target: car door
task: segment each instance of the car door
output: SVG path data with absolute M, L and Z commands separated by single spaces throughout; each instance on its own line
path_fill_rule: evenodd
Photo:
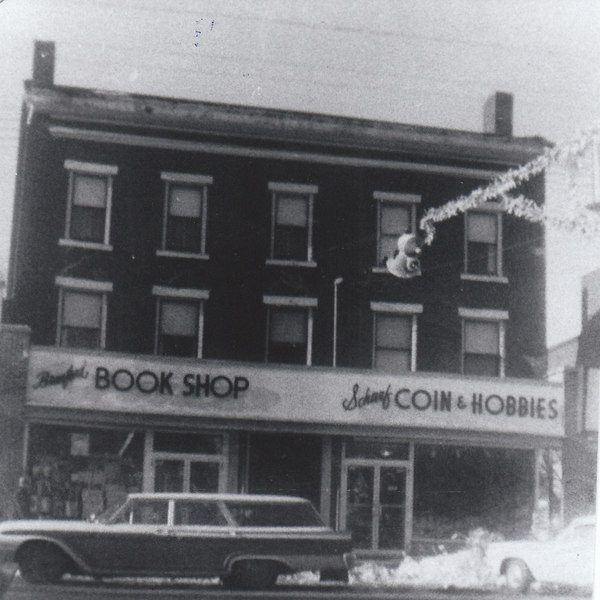
M 79 540 L 79 551 L 89 565 L 97 572 L 120 574 L 159 574 L 169 572 L 169 555 L 171 543 L 169 538 L 168 519 L 169 499 L 136 499 L 122 512 L 119 521 L 106 524 L 100 524 L 83 539 Z
M 174 503 L 173 524 L 170 530 L 172 545 L 172 550 L 177 557 L 177 569 L 179 573 L 187 575 L 216 575 L 223 572 L 226 557 L 235 549 L 235 532 L 233 528 L 228 522 L 218 502 L 216 501 L 189 499 L 176 499 Z

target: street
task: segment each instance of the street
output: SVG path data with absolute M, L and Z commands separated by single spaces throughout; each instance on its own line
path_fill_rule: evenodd
M 1 600 L 73 600 L 77 599 L 94 600 L 110 599 L 115 600 L 157 598 L 164 600 L 199 599 L 223 600 L 253 598 L 292 600 L 308 599 L 345 600 L 367 599 L 372 600 L 446 600 L 459 599 L 475 600 L 482 597 L 488 600 L 505 600 L 509 595 L 503 592 L 474 590 L 427 590 L 396 587 L 392 588 L 376 588 L 363 585 L 316 584 L 312 585 L 279 585 L 269 591 L 261 591 L 253 592 L 224 590 L 219 584 L 209 584 L 181 582 L 141 583 L 137 581 L 124 583 L 119 581 L 97 582 L 82 578 L 66 581 L 59 585 L 28 585 L 17 574 Z M 579 592 L 568 593 L 544 591 L 530 593 L 527 597 L 533 600 L 563 600 L 577 598 L 589 598 L 586 594 Z

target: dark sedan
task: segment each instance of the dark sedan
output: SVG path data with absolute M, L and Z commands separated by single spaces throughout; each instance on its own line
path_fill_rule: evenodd
M 220 577 L 224 584 L 231 588 L 261 589 L 273 586 L 279 574 L 303 571 L 321 571 L 322 577 L 346 581 L 352 558 L 350 535 L 334 531 L 325 525 L 309 501 L 295 497 L 229 494 L 156 494 L 131 494 L 125 504 L 109 515 L 90 522 L 66 521 L 8 521 L 0 524 L 0 562 L 17 562 L 23 578 L 32 583 L 55 583 L 66 573 L 91 575 L 95 577 L 118 576 Z

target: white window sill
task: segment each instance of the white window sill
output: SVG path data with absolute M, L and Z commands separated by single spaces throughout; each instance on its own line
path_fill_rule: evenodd
M 71 247 L 111 252 L 113 249 L 113 245 L 108 244 L 63 238 L 60 238 L 58 242 L 59 246 L 66 247 Z
M 473 281 L 493 283 L 497 283 L 508 284 L 508 278 L 504 276 L 490 275 L 471 274 L 467 273 L 461 273 L 461 280 L 466 281 Z
M 156 251 L 156 256 L 178 258 L 187 258 L 199 260 L 209 260 L 209 256 L 208 254 L 180 251 L 168 250 L 160 249 Z
M 317 268 L 317 263 L 313 261 L 303 261 L 280 259 L 266 259 L 266 264 L 274 266 L 292 266 L 313 268 Z

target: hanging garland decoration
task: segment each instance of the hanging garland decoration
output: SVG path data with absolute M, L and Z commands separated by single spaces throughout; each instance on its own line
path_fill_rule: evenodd
M 596 126 L 569 142 L 546 149 L 544 153 L 522 166 L 511 169 L 495 177 L 487 186 L 478 188 L 467 195 L 461 196 L 438 207 L 431 208 L 425 212 L 420 222 L 420 228 L 424 233 L 424 243 L 430 246 L 435 236 L 435 223 L 439 223 L 488 202 L 494 201 L 507 213 L 534 222 L 541 222 L 550 226 L 571 231 L 577 230 L 586 235 L 600 233 L 600 215 L 586 208 L 584 204 L 572 201 L 568 214 L 554 214 L 534 201 L 521 195 L 515 197 L 510 194 L 519 185 L 551 166 L 561 164 L 576 168 L 584 154 L 591 148 L 598 144 L 600 128 Z

